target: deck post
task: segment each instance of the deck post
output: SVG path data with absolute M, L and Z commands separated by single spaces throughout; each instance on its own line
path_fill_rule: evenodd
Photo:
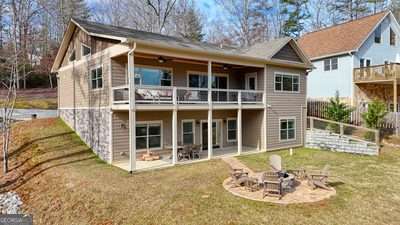
M 173 87 L 173 92 L 172 96 L 173 104 L 172 121 L 172 157 L 172 163 L 174 166 L 177 162 L 178 140 L 177 127 L 178 126 L 177 117 L 177 112 L 178 114 L 177 107 L 177 88 L 175 87 Z
M 128 78 L 129 84 L 129 138 L 129 151 L 130 149 L 129 158 L 129 172 L 135 171 L 136 167 L 136 119 L 135 98 L 135 84 L 134 63 L 134 49 L 132 49 L 128 54 L 128 72 L 129 80 Z
M 399 135 L 398 118 L 398 99 L 397 82 L 397 76 L 396 76 L 393 83 L 393 98 L 394 96 L 393 101 L 394 105 L 395 121 L 395 131 L 396 135 Z
M 238 97 L 238 103 L 239 107 L 237 113 L 237 139 L 238 155 L 241 155 L 242 153 L 242 113 L 241 98 L 241 93 L 239 90 Z
M 267 150 L 267 131 L 268 133 L 267 126 L 267 111 L 268 107 L 267 100 L 267 65 L 264 65 L 263 82 L 263 102 L 264 106 L 263 117 L 263 137 L 264 144 L 263 148 L 266 152 Z
M 177 162 L 177 154 L 178 144 L 177 138 L 178 140 L 177 129 L 177 110 L 175 109 L 173 109 L 172 116 L 172 150 L 173 152 L 172 163 L 174 166 Z
M 208 61 L 208 106 L 209 104 L 208 117 L 208 141 L 207 145 L 208 147 L 208 159 L 211 159 L 213 151 L 213 146 L 212 123 L 213 122 L 212 115 L 212 61 Z

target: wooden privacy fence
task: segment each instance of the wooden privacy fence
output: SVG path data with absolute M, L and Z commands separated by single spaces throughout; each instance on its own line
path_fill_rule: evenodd
M 329 101 L 315 100 L 308 100 L 307 103 L 307 116 L 325 119 L 329 119 L 326 112 L 329 105 Z M 400 123 L 400 112 L 389 112 L 385 117 L 384 121 L 383 122 L 379 124 L 379 128 L 384 129 L 389 129 L 396 130 L 396 127 L 399 127 Z M 350 120 L 350 124 L 361 126 L 363 123 L 362 114 L 368 110 L 364 107 L 356 107 L 352 113 L 351 114 Z

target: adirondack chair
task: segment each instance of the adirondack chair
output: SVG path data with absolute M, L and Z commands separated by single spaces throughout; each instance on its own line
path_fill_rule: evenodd
M 282 180 L 277 172 L 265 172 L 262 177 L 263 189 L 263 198 L 267 196 L 274 196 L 279 198 L 280 200 L 283 196 L 283 193 Z
M 231 182 L 232 187 L 237 187 L 245 185 L 249 178 L 248 173 L 249 172 L 246 172 L 242 169 L 238 169 L 232 168 L 230 172 L 231 180 L 230 184 Z
M 328 190 L 330 189 L 328 186 L 329 170 L 330 166 L 329 165 L 325 165 L 323 169 L 320 171 L 311 171 L 307 173 L 308 184 L 312 189 L 319 188 L 320 188 Z
M 269 157 L 269 164 L 273 172 L 281 172 L 282 170 L 282 160 L 280 156 L 274 154 Z

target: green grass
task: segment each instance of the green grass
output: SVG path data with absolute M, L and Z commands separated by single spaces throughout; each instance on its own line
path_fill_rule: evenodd
M 47 99 L 18 99 L 15 104 L 15 108 L 18 109 L 57 109 L 58 105 L 57 104 L 57 99 L 49 98 Z M 0 105 L 1 107 L 2 103 L 0 100 Z
M 33 214 L 34 224 L 256 224 L 341 224 L 369 225 L 376 224 L 397 224 L 400 219 L 400 150 L 388 150 L 378 157 L 371 157 L 298 148 L 293 156 L 289 156 L 287 151 L 273 152 L 283 156 L 284 167 L 288 169 L 304 167 L 308 169 L 320 169 L 327 163 L 331 164 L 332 173 L 338 177 L 331 179 L 337 191 L 337 196 L 318 203 L 283 206 L 248 200 L 233 196 L 222 187 L 222 181 L 229 176 L 228 166 L 220 160 L 216 160 L 135 174 L 131 174 L 106 164 L 97 158 L 86 145 L 58 119 L 30 121 L 18 124 L 14 132 L 18 137 L 12 148 L 19 153 L 12 155 L 12 174 L 22 179 L 7 184 L 5 188 L 12 188 L 22 196 L 26 212 Z M 269 152 L 238 157 L 251 168 L 258 171 L 265 170 Z

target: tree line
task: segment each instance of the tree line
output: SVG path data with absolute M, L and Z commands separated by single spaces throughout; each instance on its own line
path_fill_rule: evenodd
M 284 36 L 300 37 L 304 33 L 308 32 L 389 9 L 393 11 L 397 18 L 400 14 L 400 0 L 278 0 L 212 0 L 207 4 L 192 0 L 100 0 L 88 2 L 84 0 L 0 0 L 0 81 L 7 82 L 13 64 L 10 57 L 15 49 L 18 60 L 17 71 L 17 89 L 39 86 L 55 87 L 55 77 L 50 71 L 57 50 L 69 21 L 73 17 L 92 20 L 98 22 L 191 39 L 195 41 L 205 41 L 221 45 L 234 45 L 242 47 L 247 47 L 255 43 Z

